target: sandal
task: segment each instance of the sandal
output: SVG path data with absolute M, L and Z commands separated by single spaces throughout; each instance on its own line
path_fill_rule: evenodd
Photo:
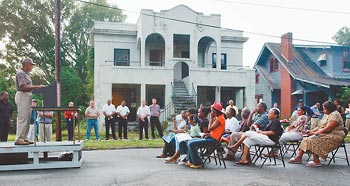
M 162 154 L 157 156 L 155 157 L 157 158 L 166 158 L 166 155 Z
M 236 164 L 241 165 L 249 165 L 251 163 L 249 161 L 245 162 L 238 161 L 237 163 L 236 161 Z
M 295 158 L 291 158 L 288 162 L 288 163 L 293 164 L 302 164 L 302 160 L 296 160 Z
M 306 165 L 306 167 L 321 167 L 322 166 L 321 163 L 316 163 L 313 161 L 309 161 Z

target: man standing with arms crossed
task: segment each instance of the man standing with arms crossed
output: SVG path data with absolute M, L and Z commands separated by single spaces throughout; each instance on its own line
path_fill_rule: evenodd
M 108 99 L 106 105 L 104 105 L 102 111 L 105 117 L 105 124 L 106 134 L 105 139 L 108 140 L 109 140 L 109 128 L 113 129 L 112 130 L 112 136 L 114 140 L 116 140 L 115 127 L 115 123 L 114 116 L 116 112 L 115 106 L 112 103 L 111 99 Z
M 25 145 L 32 144 L 32 141 L 27 140 L 27 135 L 29 130 L 29 126 L 31 114 L 32 90 L 44 87 L 44 85 L 32 85 L 32 81 L 29 74 L 32 70 L 35 64 L 31 58 L 27 58 L 22 61 L 22 68 L 17 71 L 16 76 L 16 80 L 15 82 L 17 91 L 15 97 L 15 101 L 17 105 L 17 125 L 16 138 L 15 145 Z
M 142 136 L 143 130 L 144 128 L 145 134 L 145 138 L 148 139 L 148 118 L 150 115 L 150 110 L 148 106 L 146 106 L 146 101 L 144 100 L 142 100 L 141 105 L 138 109 L 137 114 L 139 118 L 139 140 L 142 140 Z
M 119 117 L 118 130 L 118 134 L 120 139 L 122 139 L 122 132 L 124 129 L 123 135 L 124 133 L 124 139 L 128 139 L 127 134 L 128 116 L 130 112 L 129 108 L 126 105 L 126 101 L 124 100 L 122 100 L 121 105 L 117 107 L 117 109 L 116 111 Z
M 164 137 L 163 136 L 163 132 L 160 123 L 159 119 L 160 113 L 160 107 L 157 103 L 157 101 L 154 97 L 152 100 L 152 105 L 149 106 L 149 107 L 151 114 L 150 122 L 151 124 L 151 131 L 152 139 L 155 139 L 154 128 L 156 125 L 160 138 Z

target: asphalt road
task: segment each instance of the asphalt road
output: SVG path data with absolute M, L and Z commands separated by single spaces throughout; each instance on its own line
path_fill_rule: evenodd
M 0 172 L 0 186 L 7 186 L 93 186 L 115 186 L 122 185 L 128 186 L 139 185 L 152 186 L 156 185 L 163 186 L 168 186 L 179 185 L 183 186 L 224 185 L 287 185 L 313 185 L 318 186 L 325 185 L 329 186 L 334 185 L 350 185 L 350 167 L 347 166 L 345 160 L 339 160 L 327 167 L 323 161 L 323 167 L 313 168 L 305 167 L 306 159 L 303 165 L 286 164 L 285 169 L 279 161 L 277 166 L 273 165 L 268 165 L 261 168 L 255 165 L 245 166 L 237 165 L 232 161 L 227 161 L 227 168 L 216 166 L 214 162 L 205 165 L 205 167 L 199 170 L 195 170 L 188 168 L 184 165 L 170 164 L 165 164 L 163 159 L 158 159 L 154 158 L 161 152 L 161 149 L 125 149 L 121 150 L 99 151 L 83 151 L 84 162 L 82 168 L 46 170 L 12 171 L 4 172 Z M 339 154 L 343 154 L 342 150 Z

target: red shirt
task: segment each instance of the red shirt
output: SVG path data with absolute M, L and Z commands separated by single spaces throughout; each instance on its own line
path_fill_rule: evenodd
M 73 119 L 75 114 L 76 114 L 76 111 L 65 111 L 64 114 L 64 118 L 67 119 Z

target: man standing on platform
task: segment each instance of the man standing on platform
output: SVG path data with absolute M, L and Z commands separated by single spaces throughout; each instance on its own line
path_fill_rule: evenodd
M 15 97 L 15 101 L 17 105 L 17 125 L 16 138 L 15 145 L 25 145 L 32 144 L 32 141 L 27 140 L 27 135 L 29 130 L 30 116 L 31 114 L 32 90 L 44 87 L 44 85 L 32 85 L 32 81 L 29 74 L 32 70 L 35 64 L 31 58 L 27 58 L 22 61 L 22 68 L 17 71 L 15 85 L 16 83 L 16 89 L 17 91 Z
M 77 117 L 77 113 L 76 111 L 68 110 L 64 112 L 64 117 L 66 121 L 66 126 L 68 133 L 68 139 L 69 141 L 73 141 L 73 119 L 76 119 Z M 73 107 L 74 105 L 74 103 L 73 102 L 69 102 L 68 107 Z
M 160 138 L 164 137 L 163 136 L 163 131 L 161 127 L 159 119 L 160 113 L 160 107 L 157 103 L 157 101 L 154 97 L 152 100 L 152 105 L 149 106 L 149 107 L 151 114 L 150 122 L 151 124 L 151 134 L 153 139 L 155 139 L 154 129 L 156 125 Z
M 128 123 L 127 118 L 130 112 L 129 108 L 126 105 L 126 101 L 124 100 L 122 100 L 121 105 L 117 107 L 117 110 L 116 110 L 118 117 L 119 115 L 118 131 L 118 135 L 121 140 L 122 138 L 122 132 L 124 129 L 123 135 L 124 133 L 124 139 L 128 139 L 127 134 L 127 127 Z
M 146 101 L 144 100 L 142 100 L 141 105 L 138 109 L 137 114 L 139 118 L 139 140 L 142 140 L 143 129 L 145 132 L 145 138 L 148 139 L 148 118 L 150 115 L 150 110 L 148 106 L 146 105 Z
M 116 112 L 115 106 L 112 103 L 111 99 L 108 99 L 106 105 L 104 105 L 102 111 L 105 117 L 105 124 L 106 134 L 105 139 L 108 140 L 109 138 L 109 128 L 113 129 L 112 130 L 112 136 L 114 140 L 116 140 L 115 127 L 115 121 L 114 117 Z
M 13 110 L 12 105 L 8 102 L 8 98 L 9 98 L 8 92 L 5 91 L 1 93 L 0 106 L 0 141 L 7 141 L 9 130 L 9 128 L 11 124 L 13 121 Z

